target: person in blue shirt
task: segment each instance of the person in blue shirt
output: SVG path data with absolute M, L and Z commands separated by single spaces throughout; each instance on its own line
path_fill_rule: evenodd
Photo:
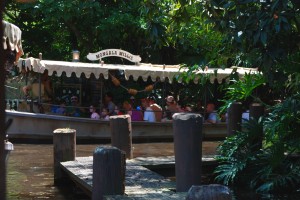
M 208 103 L 206 107 L 206 111 L 208 115 L 207 119 L 206 120 L 207 123 L 214 123 L 212 124 L 220 122 L 220 120 L 218 114 L 215 110 L 215 106 L 214 103 Z

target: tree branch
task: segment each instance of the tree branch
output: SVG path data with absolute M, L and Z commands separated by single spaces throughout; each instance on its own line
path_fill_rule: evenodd
M 84 46 L 85 49 L 89 52 L 89 51 L 91 48 L 90 42 L 86 40 L 82 37 L 82 35 L 73 22 L 69 20 L 65 21 L 66 24 L 69 29 L 74 33 L 77 40 L 78 41 L 79 41 L 82 46 Z

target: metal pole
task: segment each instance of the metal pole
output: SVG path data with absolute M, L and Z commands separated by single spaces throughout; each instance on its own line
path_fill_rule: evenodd
M 163 77 L 162 78 L 164 82 L 163 83 L 163 88 L 162 99 L 161 106 L 162 104 L 163 115 L 164 117 L 164 113 L 166 109 L 165 110 L 165 105 L 166 91 L 166 85 L 165 70 L 165 63 L 163 66 L 163 71 L 164 69 L 163 73 Z
M 41 73 L 39 73 L 39 92 L 38 103 L 40 106 L 41 103 L 41 99 L 42 87 L 41 83 L 42 85 L 41 80 Z M 42 60 L 42 53 L 39 53 L 39 59 Z
M 41 102 L 41 89 L 42 91 L 41 86 L 42 88 L 41 83 L 41 73 L 38 74 L 39 82 L 39 91 L 38 102 L 39 106 Z
M 4 150 L 5 130 L 5 90 L 4 86 L 5 82 L 5 75 L 4 62 L 5 64 L 4 49 L 3 44 L 0 44 L 0 96 L 0 198 L 1 200 L 5 200 L 6 198 L 6 172 L 5 159 Z M 3 28 L 2 24 L 4 7 L 5 7 L 5 0 L 1 1 L 0 2 L 0 20 L 1 24 L 0 29 L 0 38 L 3 38 Z
M 103 112 L 101 111 L 103 107 L 103 80 L 101 74 L 100 75 L 100 112 Z

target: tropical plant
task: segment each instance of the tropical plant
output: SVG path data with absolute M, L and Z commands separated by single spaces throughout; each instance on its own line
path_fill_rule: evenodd
M 299 143 L 300 141 L 300 95 L 296 94 L 271 108 L 270 113 L 264 118 L 262 118 L 258 121 L 251 119 L 244 125 L 244 130 L 231 137 L 229 137 L 218 147 L 219 156 L 216 158 L 222 163 L 216 168 L 217 180 L 225 184 L 242 183 L 254 189 L 258 192 L 273 192 L 271 193 L 298 191 L 300 182 L 300 155 L 299 157 L 300 147 Z M 264 144 L 262 149 L 257 149 L 257 139 L 261 137 L 261 128 L 265 129 L 263 137 Z
M 233 102 L 237 102 L 238 101 L 242 102 L 250 98 L 254 101 L 257 102 L 263 103 L 255 92 L 255 90 L 266 83 L 266 81 L 263 75 L 258 73 L 259 74 L 252 74 L 248 73 L 250 74 L 245 74 L 244 78 L 240 80 L 232 79 L 231 78 L 231 82 L 226 89 L 226 92 L 223 100 L 220 100 L 224 102 L 223 106 L 219 109 L 221 114 L 222 113 L 223 113 L 227 111 L 227 110 Z

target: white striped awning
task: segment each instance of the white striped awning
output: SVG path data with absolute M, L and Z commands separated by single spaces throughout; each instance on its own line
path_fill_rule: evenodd
M 107 64 L 91 63 L 73 62 L 42 60 L 34 58 L 28 58 L 26 59 L 20 59 L 18 63 L 19 68 L 25 67 L 35 72 L 42 73 L 46 70 L 48 70 L 48 74 L 51 75 L 55 72 L 57 73 L 57 76 L 61 76 L 64 71 L 67 77 L 70 77 L 72 73 L 75 73 L 77 77 L 80 77 L 83 73 L 88 79 L 93 73 L 97 79 L 102 74 L 106 80 L 109 76 L 109 70 L 122 70 L 127 80 L 131 75 L 135 81 L 140 77 L 146 81 L 150 77 L 154 81 L 158 78 L 163 81 L 167 78 L 171 83 L 174 77 L 181 74 L 185 70 L 180 69 L 180 65 L 158 65 L 142 63 L 135 65 Z M 201 70 L 194 72 L 198 75 L 204 75 L 208 77 L 212 83 L 216 80 L 220 83 L 224 79 L 228 77 L 234 70 L 238 75 L 241 79 L 246 73 L 258 73 L 257 69 L 249 68 L 239 68 L 233 67 L 224 69 L 210 68 L 203 70 Z M 195 76 L 194 82 L 198 81 L 199 77 Z
M 13 52 L 15 49 L 18 54 L 19 52 L 19 55 L 23 55 L 23 52 L 21 38 L 22 32 L 19 27 L 18 27 L 15 25 L 5 21 L 2 21 L 3 31 L 2 46 L 3 44 L 4 49 L 11 49 Z

